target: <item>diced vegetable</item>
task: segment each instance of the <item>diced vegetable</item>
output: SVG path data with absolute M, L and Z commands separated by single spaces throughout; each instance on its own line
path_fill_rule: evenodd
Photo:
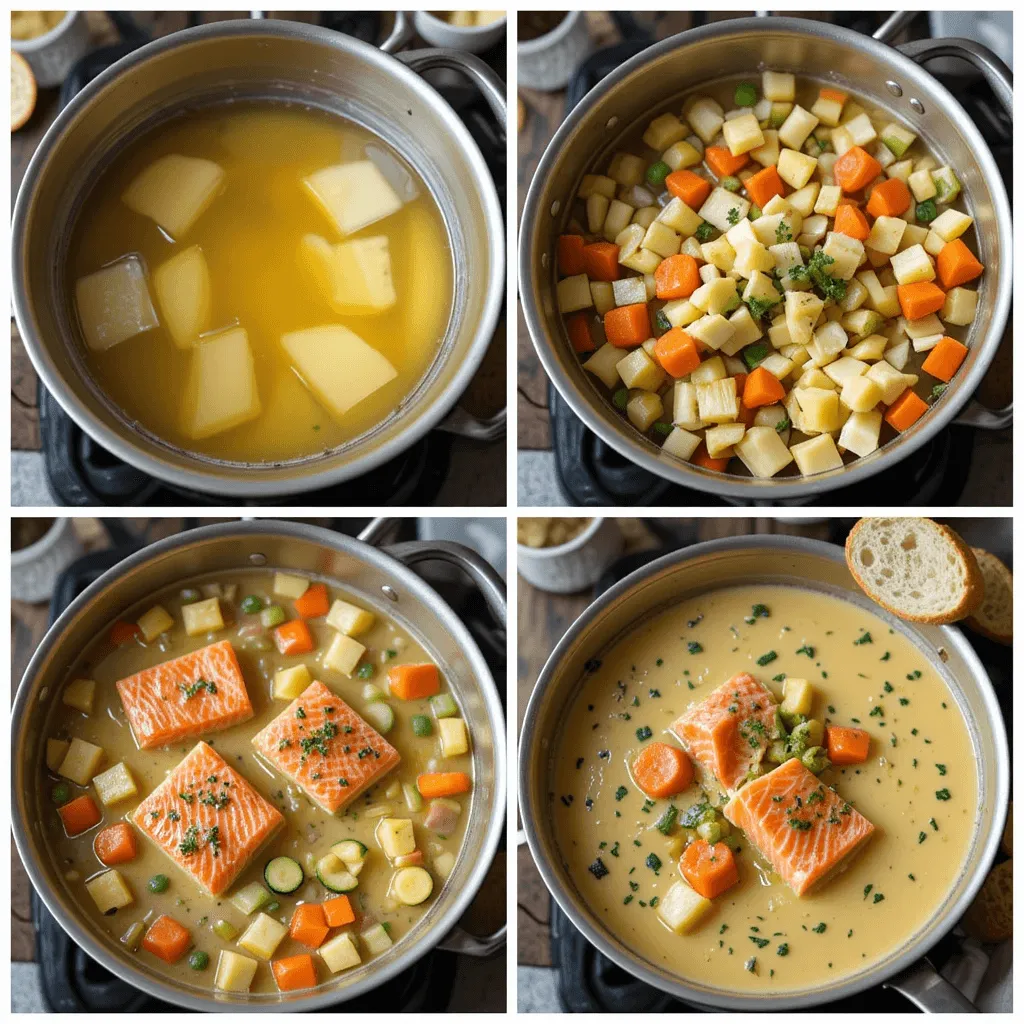
M 197 636 L 212 631 L 216 631 L 225 627 L 219 600 L 216 596 L 205 600 L 185 605 L 182 610 L 183 622 L 188 636 Z
M 451 835 L 457 827 L 461 811 L 461 807 L 456 800 L 441 798 L 431 800 L 428 811 L 423 822 L 425 828 L 440 835 L 445 836 Z
M 398 856 L 410 853 L 416 848 L 416 844 L 412 819 L 384 818 L 379 823 L 376 830 L 376 837 L 387 857 L 392 860 Z
M 400 868 L 396 871 L 392 879 L 390 891 L 393 896 L 399 902 L 408 906 L 415 906 L 421 904 L 431 895 L 433 888 L 433 880 L 428 871 L 421 867 L 414 866 Z
M 92 713 L 96 684 L 94 680 L 86 679 L 76 679 L 65 686 L 61 695 L 62 703 L 87 715 Z
M 317 862 L 315 870 L 316 875 L 321 884 L 330 891 L 343 893 L 353 891 L 358 885 L 358 878 L 351 871 L 349 866 L 334 853 L 328 853 Z
M 245 915 L 249 916 L 270 902 L 272 897 L 260 882 L 252 882 L 245 886 L 230 898 L 230 902 Z
M 290 701 L 298 697 L 312 683 L 312 677 L 307 666 L 303 663 L 288 668 L 280 669 L 275 673 L 273 683 L 273 697 L 280 700 Z
M 870 735 L 867 731 L 858 728 L 830 725 L 826 729 L 828 758 L 834 765 L 841 766 L 862 763 L 867 759 L 870 742 Z
M 361 958 L 354 940 L 351 934 L 342 932 L 322 945 L 317 952 L 332 972 L 336 973 L 357 966 L 361 963 Z
M 679 863 L 680 872 L 695 892 L 707 899 L 714 899 L 739 881 L 738 869 L 731 849 L 725 844 L 720 842 L 713 845 L 702 839 L 697 839 L 688 846 Z
M 285 856 L 278 856 L 269 861 L 264 870 L 264 880 L 271 891 L 280 894 L 287 894 L 297 891 L 305 879 L 301 865 L 291 857 Z
M 349 897 L 345 895 L 339 895 L 323 902 L 322 908 L 326 924 L 331 928 L 342 927 L 354 922 L 355 916 Z
M 337 598 L 332 604 L 326 620 L 328 625 L 340 632 L 353 637 L 358 636 L 368 631 L 373 625 L 376 617 L 373 613 Z
M 431 663 L 396 666 L 388 670 L 388 682 L 392 695 L 402 700 L 416 700 L 437 695 L 440 690 L 440 675 L 436 665 Z
M 312 653 L 315 647 L 314 639 L 306 623 L 300 619 L 296 619 L 281 625 L 274 630 L 273 637 L 279 652 L 283 655 L 291 655 Z M 342 639 L 340 633 L 336 640 Z M 327 662 L 327 656 L 325 656 L 325 665 Z
M 442 757 L 456 757 L 467 753 L 469 749 L 469 738 L 464 719 L 459 718 L 448 718 L 440 720 L 438 724 Z
M 314 988 L 317 984 L 317 973 L 311 954 L 298 954 L 273 961 L 271 965 L 272 972 L 279 990 L 283 992 Z
M 259 912 L 238 940 L 238 945 L 258 958 L 269 961 L 280 943 L 288 933 L 287 927 L 264 912 Z
M 458 708 L 451 693 L 442 693 L 430 698 L 429 703 L 435 718 L 439 720 L 444 718 L 448 718 L 458 714 Z
M 98 833 L 94 841 L 94 851 L 101 862 L 108 867 L 132 861 L 137 854 L 136 836 L 132 826 L 126 822 L 121 822 L 104 829 Z
M 414 734 L 419 737 L 426 737 L 432 735 L 433 729 L 430 718 L 424 715 L 415 715 L 409 720 Z
M 701 896 L 682 881 L 674 881 L 659 903 L 657 909 L 657 914 L 670 930 L 678 934 L 684 934 L 695 929 L 711 910 L 713 906 L 711 901 Z
M 92 780 L 101 802 L 107 806 L 138 796 L 138 790 L 130 771 L 125 763 L 121 762 L 106 770 L 94 776 Z
M 237 928 L 229 922 L 223 919 L 218 919 L 213 926 L 214 933 L 226 941 L 232 941 L 239 933 Z
M 167 915 L 161 915 L 149 927 L 141 943 L 143 949 L 170 964 L 177 962 L 192 944 L 191 936 L 187 928 Z
M 89 880 L 85 887 L 101 914 L 106 914 L 112 911 L 131 905 L 134 901 L 133 895 L 126 881 L 118 871 L 111 869 Z
M 248 992 L 258 967 L 258 961 L 229 950 L 220 950 L 214 985 L 216 989 L 226 992 Z
M 634 761 L 631 770 L 634 782 L 645 794 L 653 799 L 666 798 L 682 792 L 690 786 L 694 777 L 693 766 L 686 754 L 678 748 L 661 742 L 653 742 L 644 746 Z
M 360 939 L 371 955 L 378 955 L 386 951 L 393 943 L 384 925 L 377 923 L 360 933 Z
M 304 903 L 295 908 L 289 927 L 289 934 L 291 938 L 314 950 L 321 946 L 329 933 L 330 929 L 323 906 L 315 903 Z

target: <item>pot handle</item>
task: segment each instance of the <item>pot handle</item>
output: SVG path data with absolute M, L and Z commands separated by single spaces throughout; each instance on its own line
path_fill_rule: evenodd
M 906 970 L 885 982 L 883 986 L 896 990 L 926 1013 L 978 1013 L 978 1008 L 954 986 L 945 980 L 926 959 L 921 959 Z
M 939 57 L 953 57 L 961 59 L 973 65 L 984 77 L 1007 114 L 1012 120 L 1013 112 L 1013 85 L 1012 72 L 998 56 L 986 47 L 972 40 L 963 38 L 918 40 L 898 46 L 899 52 L 920 64 Z
M 459 926 L 454 927 L 438 944 L 436 948 L 449 952 L 483 958 L 491 955 L 506 945 L 507 937 L 507 923 L 503 925 L 490 935 L 481 937 L 475 936 Z
M 989 409 L 977 400 L 971 399 L 961 412 L 953 421 L 954 425 L 972 427 L 978 429 L 995 431 L 1011 428 L 1013 421 L 1013 402 L 997 410 Z
M 407 13 L 403 11 L 395 11 L 394 16 L 394 25 L 390 34 L 379 47 L 385 53 L 394 55 L 412 40 L 414 30 Z

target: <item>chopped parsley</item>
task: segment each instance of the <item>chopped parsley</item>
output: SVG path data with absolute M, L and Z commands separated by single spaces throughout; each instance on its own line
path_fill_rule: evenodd
M 936 799 L 943 801 L 947 801 L 951 799 L 951 795 L 948 788 L 943 788 L 935 792 Z
M 694 234 L 698 242 L 703 243 L 709 242 L 715 230 L 712 225 L 706 222 L 702 222 L 695 231 Z
M 182 684 L 178 684 L 178 689 L 184 693 L 184 699 L 188 700 L 196 696 L 204 690 L 212 695 L 218 694 L 217 688 L 215 684 L 200 678 L 195 683 L 188 685 Z
M 751 316 L 756 321 L 762 320 L 769 312 L 780 300 L 776 298 L 765 299 L 754 297 L 745 300 Z
M 700 643 L 695 641 L 690 641 L 688 644 L 688 652 L 692 655 L 702 653 L 704 649 Z
M 797 655 L 803 654 L 812 659 L 815 655 L 815 651 L 814 647 L 805 644 L 796 650 Z
M 615 793 L 615 800 L 620 801 L 628 795 L 628 789 L 624 786 L 619 786 Z
M 739 213 L 739 209 L 734 207 L 729 210 L 726 217 L 727 221 L 731 226 L 735 226 L 739 221 L 740 218 Z
M 601 879 L 609 874 L 609 871 L 599 856 L 588 868 L 588 871 L 597 879 Z
M 757 664 L 760 666 L 766 666 L 778 657 L 777 653 L 773 650 L 764 654 L 757 659 Z
M 870 632 L 865 631 L 860 637 L 853 642 L 856 645 L 871 644 L 873 641 Z

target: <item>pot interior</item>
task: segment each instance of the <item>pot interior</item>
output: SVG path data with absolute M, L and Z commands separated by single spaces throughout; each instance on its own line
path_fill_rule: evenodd
M 445 621 L 446 608 L 438 614 L 439 597 L 410 571 L 355 541 L 309 528 L 266 524 L 242 529 L 234 525 L 204 529 L 201 537 L 161 542 L 122 563 L 90 588 L 61 618 L 41 646 L 18 690 L 15 713 L 17 729 L 13 753 L 14 827 L 21 855 L 34 885 L 57 920 L 86 952 L 130 983 L 168 1001 L 200 1010 L 232 1005 L 271 1010 L 298 1003 L 307 1008 L 343 1000 L 382 983 L 410 965 L 452 928 L 482 883 L 503 825 L 503 725 L 487 665 L 459 621 Z M 252 567 L 299 571 L 337 582 L 380 616 L 394 620 L 431 654 L 456 694 L 473 740 L 474 787 L 465 839 L 444 893 L 405 937 L 380 956 L 319 986 L 313 993 L 232 995 L 181 985 L 126 954 L 114 939 L 83 924 L 86 917 L 70 894 L 44 844 L 42 817 L 53 813 L 39 783 L 51 704 L 83 650 L 123 612 L 161 589 L 202 576 Z
M 229 23 L 177 34 L 146 47 L 148 56 L 104 80 L 103 85 L 59 118 L 33 161 L 20 200 L 14 259 L 19 321 L 29 350 L 44 382 L 79 423 L 120 456 L 185 484 L 208 480 L 208 489 L 243 486 L 257 476 L 264 487 L 309 477 L 361 463 L 361 471 L 413 441 L 439 418 L 468 382 L 490 338 L 489 325 L 500 266 L 500 241 L 493 237 L 496 201 L 485 165 L 461 123 L 441 97 L 392 58 L 355 41 L 306 26 L 278 23 Z M 128 141 L 182 112 L 212 104 L 245 100 L 289 102 L 326 111 L 375 133 L 417 169 L 443 215 L 454 265 L 453 305 L 446 334 L 430 368 L 394 414 L 369 431 L 325 453 L 276 463 L 244 463 L 208 458 L 167 443 L 132 422 L 97 388 L 83 360 L 73 313 L 68 307 L 65 269 L 69 234 L 91 187 Z
M 597 86 L 569 116 L 547 149 L 532 183 L 523 222 L 522 287 L 530 331 L 548 374 L 591 429 L 642 467 L 683 484 L 754 500 L 770 500 L 846 484 L 871 473 L 897 451 L 906 454 L 932 436 L 978 386 L 999 344 L 1009 304 L 1010 275 L 1007 261 L 1012 250 L 1008 204 L 993 159 L 965 113 L 940 83 L 917 65 L 908 66 L 888 47 L 844 30 L 808 22 L 773 18 L 764 20 L 747 19 L 685 33 L 652 46 Z M 785 71 L 839 88 L 892 114 L 924 140 L 931 152 L 958 172 L 987 272 L 980 283 L 978 311 L 966 339 L 970 352 L 959 374 L 928 416 L 878 450 L 848 466 L 804 480 L 793 478 L 758 479 L 703 470 L 663 454 L 660 447 L 635 430 L 606 399 L 569 344 L 556 299 L 557 268 L 553 256 L 583 175 L 604 168 L 625 139 L 635 137 L 636 127 L 667 111 L 678 114 L 683 98 L 704 86 L 767 69 Z
M 942 627 L 911 625 L 888 614 L 864 596 L 848 573 L 839 548 L 807 543 L 765 546 L 752 537 L 742 543 L 711 543 L 677 564 L 678 555 L 667 556 L 614 587 L 572 626 L 548 661 L 531 698 L 521 743 L 520 785 L 531 848 L 544 881 L 568 916 L 594 946 L 634 976 L 678 997 L 728 1010 L 783 1009 L 833 1000 L 870 987 L 908 965 L 955 924 L 977 890 L 997 848 L 1008 795 L 1005 734 L 990 684 L 968 643 L 955 631 Z M 573 703 L 588 661 L 598 658 L 655 613 L 716 588 L 748 584 L 783 584 L 830 595 L 864 608 L 907 637 L 946 683 L 965 719 L 977 765 L 978 806 L 970 846 L 953 887 L 933 910 L 927 924 L 884 958 L 826 985 L 772 995 L 751 996 L 686 980 L 637 954 L 614 936 L 585 902 L 567 870 L 555 836 L 552 795 L 553 759 L 565 724 L 567 708 Z

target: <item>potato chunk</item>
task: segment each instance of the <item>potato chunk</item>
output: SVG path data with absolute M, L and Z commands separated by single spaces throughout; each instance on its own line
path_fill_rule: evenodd
M 214 985 L 217 990 L 228 992 L 248 992 L 259 963 L 253 959 L 231 951 L 222 949 L 219 956 Z
M 130 209 L 153 220 L 176 240 L 180 240 L 210 205 L 221 190 L 225 175 L 224 169 L 212 161 L 170 153 L 152 163 L 135 178 L 122 195 L 122 200 Z
M 712 902 L 698 894 L 682 881 L 674 881 L 658 905 L 657 914 L 670 930 L 678 934 L 683 934 L 694 930 L 711 910 L 713 906 Z
M 184 412 L 185 433 L 197 440 L 221 433 L 259 416 L 262 410 L 255 373 L 255 366 L 246 330 L 242 328 L 232 328 L 202 340 L 195 348 Z
M 138 790 L 132 774 L 124 761 L 119 763 L 94 776 L 92 782 L 102 803 L 107 806 L 138 796 Z
M 94 351 L 104 351 L 124 341 L 160 325 L 150 297 L 143 263 L 138 256 L 130 255 L 123 258 L 77 280 L 75 293 L 78 318 L 88 347 Z
M 365 160 L 323 168 L 303 179 L 303 184 L 342 236 L 348 235 L 395 213 L 403 206 L 402 201 L 373 161 Z
M 376 831 L 376 837 L 386 856 L 392 860 L 400 856 L 411 854 L 416 848 L 416 843 L 412 819 L 396 818 L 385 818 L 380 821 Z
M 73 681 L 65 687 L 62 693 L 62 703 L 78 710 L 87 715 L 92 713 L 96 685 L 95 680 L 81 678 Z
M 300 696 L 303 691 L 312 683 L 312 678 L 308 668 L 305 664 L 299 664 L 288 668 L 280 669 L 275 673 L 273 681 L 272 694 L 275 699 L 291 701 Z
M 58 769 L 58 774 L 82 786 L 86 786 L 96 773 L 105 755 L 104 750 L 100 747 L 78 738 L 73 738 L 67 751 Z
M 187 349 L 193 346 L 200 335 L 209 328 L 212 303 L 212 294 L 209 271 L 202 249 L 196 245 L 182 251 L 158 267 L 153 276 L 154 288 L 166 327 L 179 348 Z
M 389 361 L 344 325 L 329 325 L 285 334 L 281 341 L 301 379 L 333 417 L 340 419 L 354 406 L 395 378 L 398 372 Z
M 351 636 L 358 636 L 371 628 L 375 621 L 375 614 L 340 599 L 336 599 L 332 605 L 326 619 L 327 624 L 341 633 Z
M 319 235 L 308 234 L 300 241 L 300 260 L 310 271 L 319 289 L 336 312 L 353 315 L 367 315 L 381 312 L 394 306 L 397 300 L 392 275 L 388 239 L 384 235 L 358 239 L 333 245 Z
M 135 901 L 133 895 L 122 875 L 117 870 L 111 869 L 86 882 L 86 888 L 102 915 L 130 905 Z
M 210 631 L 214 631 L 224 628 L 224 622 L 218 598 L 214 597 L 182 606 L 183 621 L 188 636 L 196 636 Z
M 366 649 L 365 646 L 345 634 L 337 633 L 323 656 L 323 668 L 342 673 L 350 678 Z
M 345 932 L 341 932 L 320 947 L 317 951 L 332 972 L 336 973 L 358 965 L 361 961 L 360 955 L 351 934 Z

